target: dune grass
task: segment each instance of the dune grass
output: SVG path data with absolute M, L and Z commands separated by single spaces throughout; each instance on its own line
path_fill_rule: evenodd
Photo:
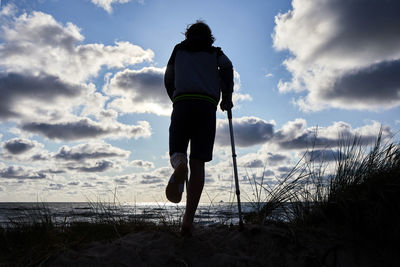
M 270 187 L 264 183 L 254 181 L 253 187 L 263 188 L 266 200 L 256 211 L 244 216 L 248 223 L 262 223 L 275 221 L 274 211 L 279 209 L 280 220 L 293 227 L 328 227 L 355 239 L 366 238 L 375 241 L 393 242 L 400 239 L 400 197 L 400 144 L 383 140 L 380 133 L 374 145 L 370 147 L 363 145 L 360 136 L 350 140 L 343 138 L 336 153 L 337 157 L 334 162 L 328 163 L 305 155 L 313 155 L 308 151 L 287 176 L 281 179 L 276 186 Z M 334 172 L 328 168 L 334 164 Z
M 62 221 L 57 221 L 55 216 L 46 205 L 46 203 L 37 203 L 36 207 L 23 211 L 23 216 L 16 218 L 10 219 L 7 225 L 0 226 L 0 266 L 37 266 L 44 265 L 53 256 L 66 250 L 75 249 L 79 249 L 92 242 L 98 241 L 107 242 L 120 238 L 130 233 L 144 231 L 168 232 L 172 234 L 178 235 L 179 226 L 177 221 L 166 217 L 168 214 L 158 214 L 160 218 L 159 222 L 148 221 L 145 217 L 137 216 L 123 216 L 118 212 L 121 208 L 119 203 L 115 202 L 109 203 L 98 200 L 95 202 L 89 200 L 90 211 L 91 217 L 86 221 L 70 221 L 66 218 Z M 134 215 L 134 210 L 131 215 Z
M 263 180 L 249 179 L 254 192 L 254 212 L 247 213 L 244 218 L 246 223 L 265 225 L 272 222 L 282 224 L 293 233 L 293 239 L 296 239 L 296 229 L 302 230 L 317 227 L 345 235 L 349 238 L 389 244 L 400 240 L 400 197 L 400 144 L 384 142 L 380 134 L 373 147 L 369 148 L 361 144 L 361 138 L 357 137 L 352 140 L 342 139 L 333 170 L 328 168 L 328 163 L 304 155 L 287 176 L 278 179 L 278 183 L 272 186 Z M 25 212 L 25 216 L 11 219 L 8 225 L 0 227 L 0 266 L 33 266 L 44 265 L 51 257 L 65 250 L 78 249 L 93 241 L 111 241 L 133 232 L 142 231 L 161 231 L 179 235 L 180 218 L 173 218 L 161 205 L 157 215 L 158 221 L 150 221 L 133 210 L 131 216 L 121 215 L 118 200 L 114 194 L 114 201 L 110 203 L 98 200 L 89 202 L 91 216 L 85 221 L 56 220 L 45 203 L 38 203 L 36 207 Z M 229 220 L 221 220 L 221 224 L 226 224 Z

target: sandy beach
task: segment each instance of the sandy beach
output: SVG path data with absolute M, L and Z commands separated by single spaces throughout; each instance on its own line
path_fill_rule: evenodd
M 187 238 L 180 237 L 180 233 L 155 231 L 147 231 L 132 233 L 111 242 L 97 242 L 91 243 L 77 250 L 66 250 L 62 251 L 47 262 L 49 266 L 185 266 L 391 266 L 392 259 L 371 247 L 355 245 L 348 241 L 341 240 L 333 235 L 328 234 L 324 231 L 302 232 L 295 232 L 291 229 L 275 225 L 265 226 L 247 225 L 244 231 L 240 232 L 236 229 L 230 229 L 224 226 L 218 226 L 197 228 L 193 237 Z M 389 250 L 385 253 L 392 254 Z

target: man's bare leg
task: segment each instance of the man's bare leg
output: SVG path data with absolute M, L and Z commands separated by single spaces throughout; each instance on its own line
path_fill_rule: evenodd
M 182 227 L 182 231 L 187 234 L 191 234 L 192 225 L 194 218 L 195 213 L 201 196 L 204 185 L 205 174 L 204 170 L 205 162 L 200 160 L 194 159 L 190 159 L 189 166 L 190 164 L 190 177 L 188 185 L 187 194 L 186 210 L 183 218 Z

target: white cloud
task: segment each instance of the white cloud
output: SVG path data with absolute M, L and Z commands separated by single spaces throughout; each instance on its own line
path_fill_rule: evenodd
M 131 165 L 135 167 L 142 168 L 146 169 L 153 168 L 155 167 L 153 162 L 146 161 L 142 160 L 133 160 L 131 163 Z
M 30 73 L 38 74 L 42 72 L 59 77 L 64 80 L 79 82 L 85 81 L 89 78 L 97 75 L 102 66 L 106 66 L 109 68 L 119 68 L 147 61 L 151 61 L 154 55 L 153 51 L 149 50 L 145 50 L 140 47 L 127 42 L 116 42 L 114 46 L 108 46 L 99 43 L 89 44 L 79 44 L 84 40 L 84 36 L 80 33 L 80 29 L 75 25 L 69 22 L 65 26 L 56 21 L 51 15 L 40 12 L 34 12 L 30 14 L 25 13 L 20 16 L 15 18 L 12 23 L 3 26 L 1 34 L 1 39 L 5 42 L 0 47 L 0 55 L 2 59 L 0 66 L 4 66 L 9 72 Z
M 171 114 L 172 104 L 164 87 L 163 81 L 165 68 L 146 67 L 139 70 L 134 70 L 126 69 L 118 73 L 112 78 L 104 89 L 107 94 L 120 97 L 114 100 L 108 106 L 114 109 L 126 113 L 153 113 L 159 115 L 169 116 Z
M 396 1 L 359 0 L 351 1 L 342 0 L 332 1 L 319 0 L 313 2 L 305 0 L 292 0 L 293 9 L 284 14 L 278 14 L 275 18 L 276 24 L 273 35 L 274 47 L 279 50 L 289 50 L 292 56 L 283 62 L 288 71 L 292 73 L 292 80 L 286 82 L 280 81 L 278 86 L 281 93 L 305 91 L 309 94 L 302 98 L 298 98 L 295 102 L 302 110 L 313 111 L 331 107 L 347 109 L 374 109 L 395 107 L 400 105 L 400 77 L 397 73 L 400 66 L 400 38 L 398 31 L 400 24 L 400 18 L 396 12 L 400 7 L 400 3 Z
M 2 72 L 0 76 L 0 117 L 4 119 L 15 118 L 28 120 L 37 119 L 56 121 L 80 109 L 83 116 L 93 115 L 99 118 L 103 118 L 105 113 L 111 114 L 110 111 L 104 110 L 104 106 L 109 97 L 97 92 L 94 84 L 90 83 L 91 79 L 97 76 L 102 67 L 111 68 L 121 68 L 139 63 L 152 61 L 154 54 L 152 50 L 145 50 L 128 42 L 117 42 L 113 45 L 105 45 L 100 43 L 82 44 L 84 37 L 77 26 L 69 22 L 64 25 L 56 21 L 51 15 L 40 12 L 33 12 L 28 14 L 24 13 L 17 17 L 10 16 L 4 23 L 0 31 L 0 59 L 0 68 Z
M 5 5 L 4 4 L 0 5 L 1 9 L 0 10 L 0 22 L 1 20 L 1 19 L 9 17 L 15 14 L 17 10 L 16 11 L 16 7 L 11 3 L 9 3 Z
M 130 2 L 132 0 L 91 0 L 92 3 L 102 8 L 109 13 L 112 13 L 113 11 L 112 5 L 117 3 L 122 4 Z
M 234 71 L 234 91 L 232 96 L 232 100 L 234 104 L 235 107 L 238 107 L 240 102 L 245 101 L 251 101 L 252 99 L 252 97 L 248 94 L 242 94 L 241 91 L 241 84 L 240 75 L 235 69 Z

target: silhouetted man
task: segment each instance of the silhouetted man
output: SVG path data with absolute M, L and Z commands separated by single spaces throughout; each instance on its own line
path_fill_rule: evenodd
M 173 109 L 169 131 L 169 145 L 170 161 L 174 171 L 166 188 L 166 195 L 169 201 L 176 203 L 181 201 L 184 185 L 188 178 L 187 155 L 187 149 L 190 140 L 190 176 L 187 187 L 187 197 L 186 208 L 182 223 L 182 234 L 188 236 L 192 235 L 192 225 L 197 207 L 200 199 L 204 184 L 204 163 L 211 161 L 214 143 L 216 126 L 216 110 L 222 91 L 222 100 L 220 106 L 223 111 L 233 108 L 232 98 L 233 86 L 233 70 L 232 63 L 219 47 L 212 46 L 214 38 L 208 25 L 201 21 L 197 21 L 186 29 L 184 41 L 176 45 L 168 62 L 164 78 L 165 86 L 173 105 Z

